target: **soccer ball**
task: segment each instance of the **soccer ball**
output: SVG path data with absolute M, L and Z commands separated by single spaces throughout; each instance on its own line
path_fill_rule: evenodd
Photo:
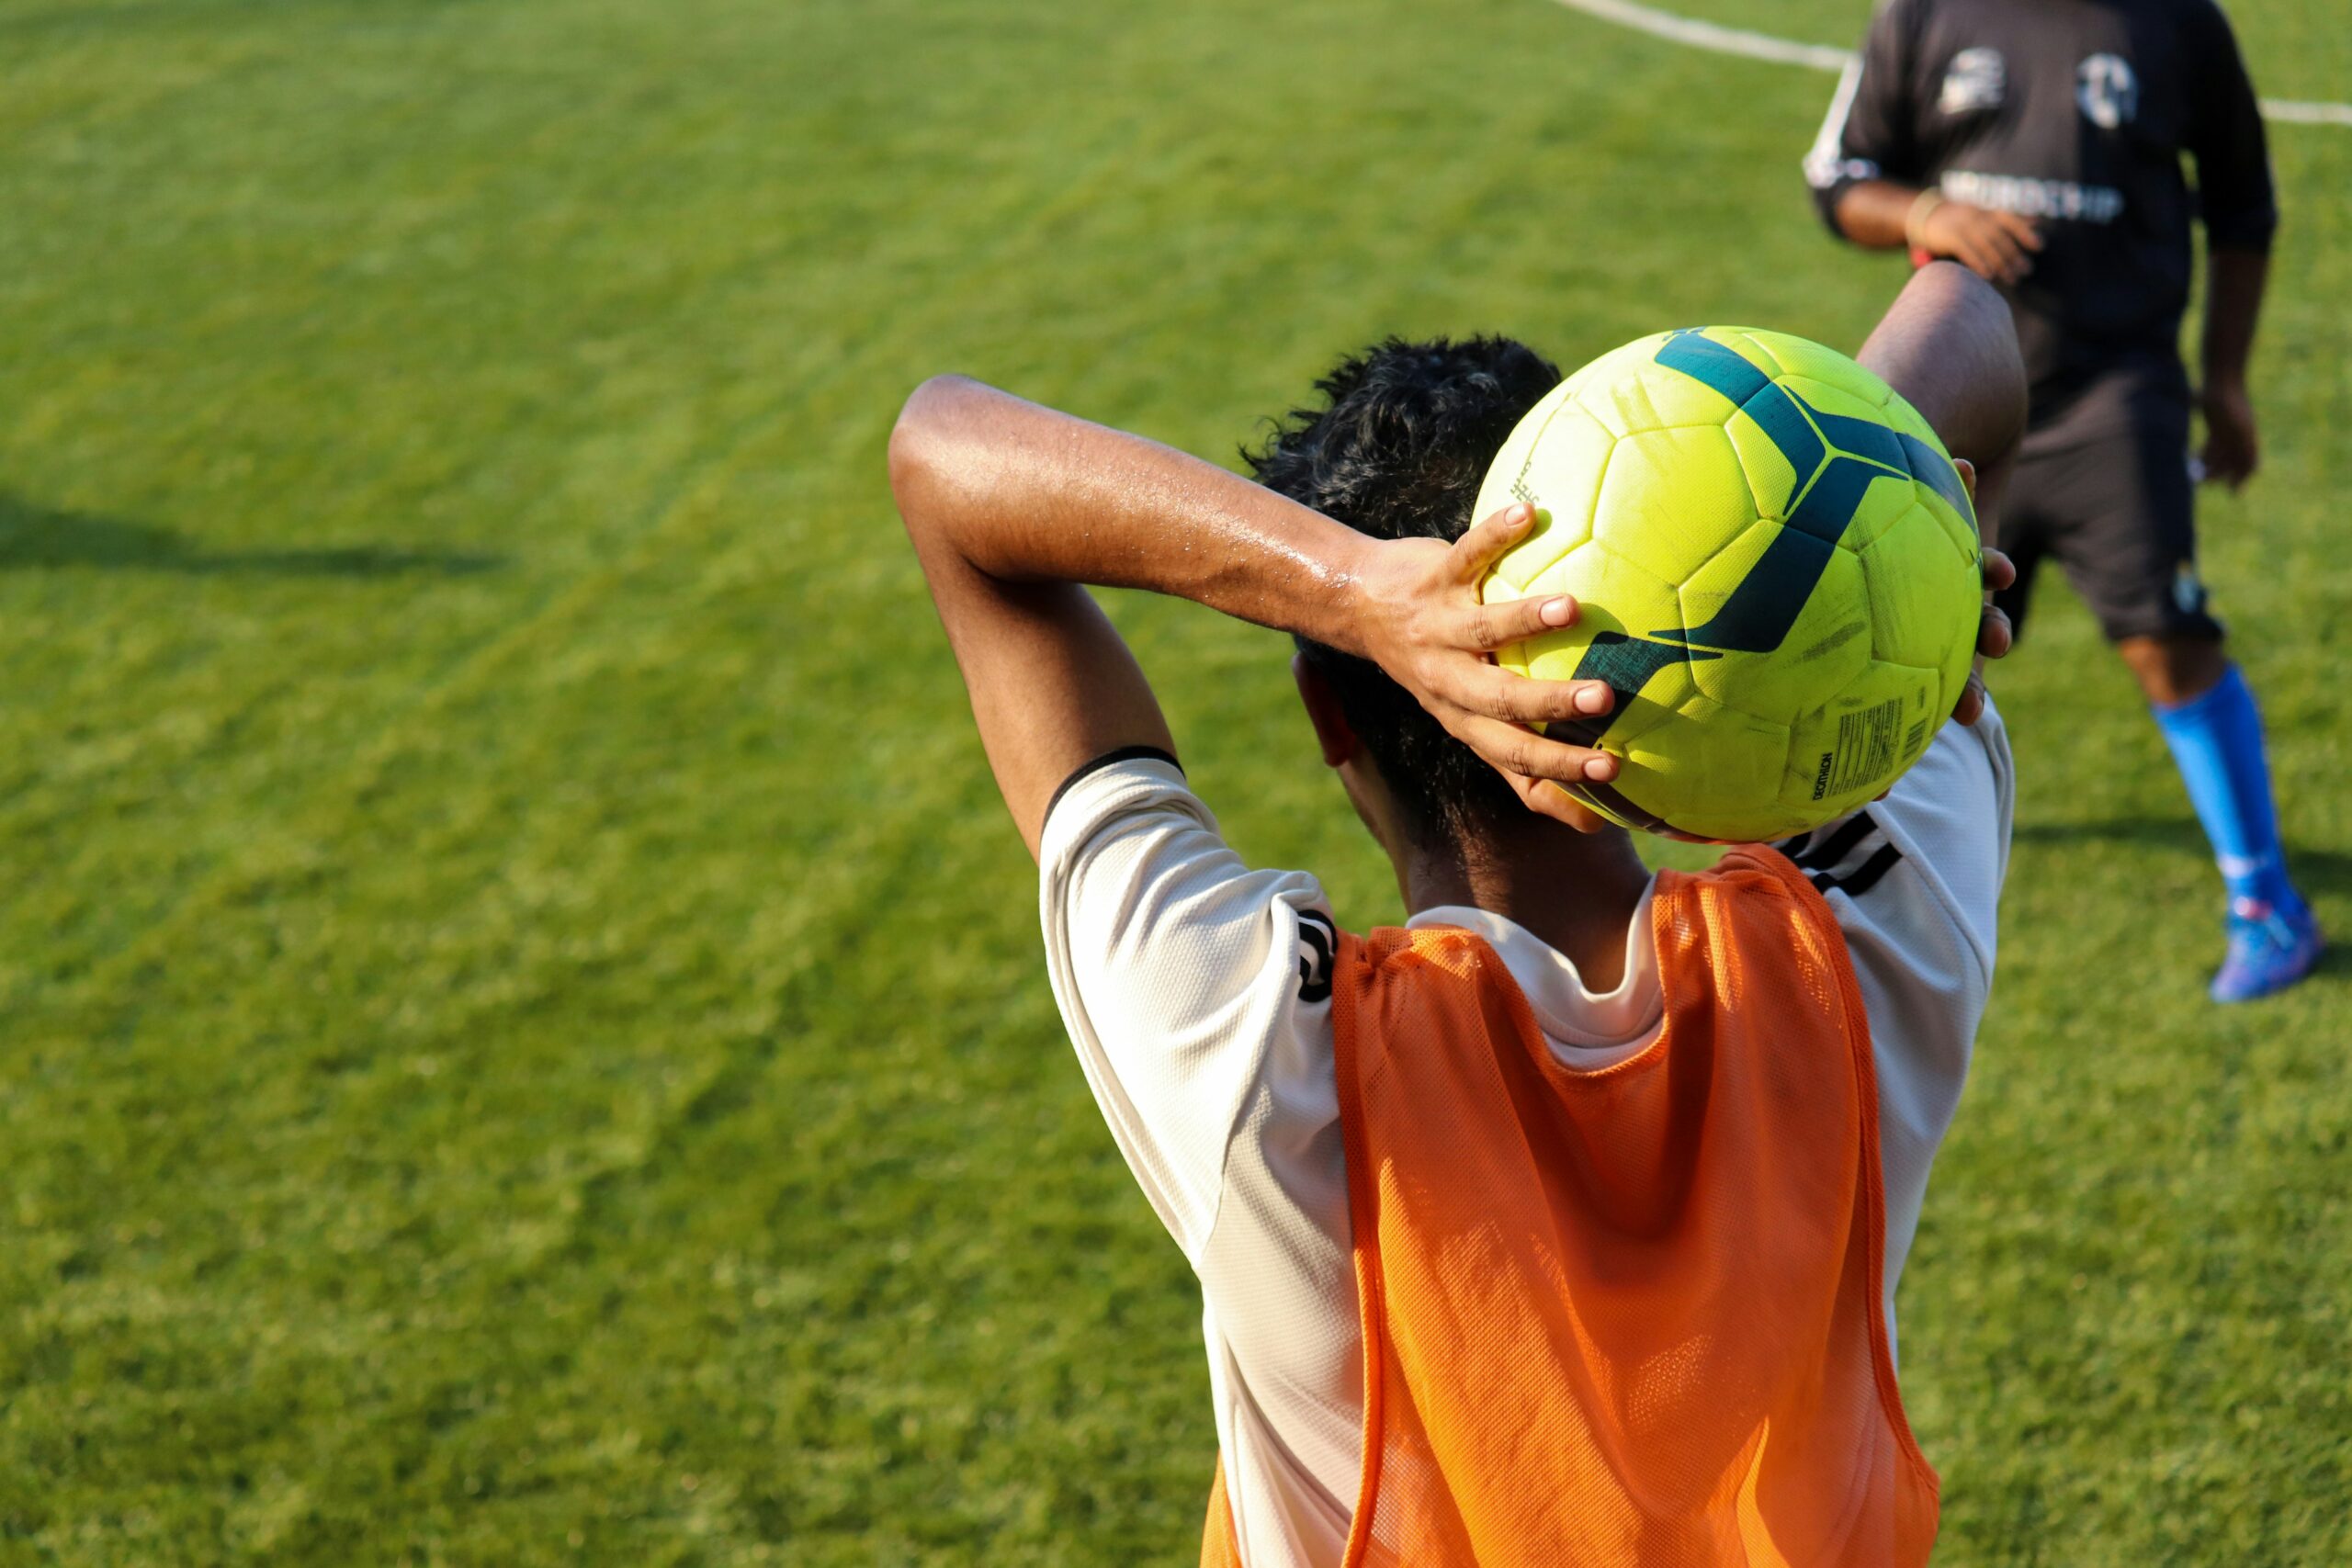
M 1919 757 L 1961 695 L 1971 668 L 1982 600 L 1975 513 L 1952 462 L 1921 415 L 1874 375 L 1838 353 L 1795 336 L 1746 328 L 1704 328 L 1650 335 L 1600 356 L 1570 376 L 1520 423 L 1487 471 L 1474 516 L 1522 501 L 1540 508 L 1537 528 L 1501 558 L 1481 590 L 1487 601 L 1566 592 L 1582 606 L 1575 625 L 1499 651 L 1499 664 L 1539 679 L 1602 679 L 1616 694 L 1611 712 L 1590 720 L 1550 724 L 1548 733 L 1619 757 L 1618 777 L 1566 787 L 1618 824 L 1721 841 L 1764 840 L 1805 831 L 1873 799 Z

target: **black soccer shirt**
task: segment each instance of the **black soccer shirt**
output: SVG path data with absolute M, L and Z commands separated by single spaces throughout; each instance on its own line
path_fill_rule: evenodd
M 1947 197 L 2037 219 L 2045 245 L 2026 279 L 2009 290 L 2039 420 L 2105 367 L 2150 354 L 2175 356 L 2191 276 L 2190 220 L 2200 214 L 2214 246 L 2266 249 L 2277 221 L 2260 109 L 2225 17 L 2212 0 L 1886 0 L 1873 17 L 1860 61 L 1847 71 L 1804 169 L 1826 220 L 1849 185 L 1871 177 L 1939 187 Z M 2184 179 L 2183 153 L 2196 161 L 2198 190 Z

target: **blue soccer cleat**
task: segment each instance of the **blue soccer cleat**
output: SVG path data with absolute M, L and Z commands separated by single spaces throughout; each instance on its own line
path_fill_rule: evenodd
M 2211 998 L 2224 1003 L 2252 1000 L 2283 990 L 2311 974 L 2324 947 L 2313 913 L 2299 901 L 2288 908 L 2243 898 L 2232 902 L 2227 922 L 2228 946 L 2225 960 L 2211 984 Z

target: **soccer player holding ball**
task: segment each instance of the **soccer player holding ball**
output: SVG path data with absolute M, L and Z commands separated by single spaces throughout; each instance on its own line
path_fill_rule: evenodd
M 1539 473 L 1557 445 L 1497 461 L 1561 377 L 1532 350 L 1505 340 L 1385 345 L 1342 363 L 1250 460 L 1259 481 L 964 380 L 929 382 L 910 400 L 891 441 L 891 479 L 1004 801 L 1038 863 L 1048 974 L 1066 1024 L 1114 1140 L 1200 1280 L 1220 1459 L 1209 1497 L 1202 1562 L 1272 1568 L 1793 1564 L 1917 1568 L 1933 1545 L 1938 1484 L 1905 1422 L 1894 1374 L 1894 1294 L 1988 994 L 2013 794 L 2007 740 L 1966 660 L 2007 646 L 1997 609 L 1962 627 L 1953 723 L 1931 722 L 1905 769 L 1906 724 L 1831 739 L 1833 775 L 1884 767 L 1885 794 L 1782 846 L 1741 845 L 1706 874 L 1650 873 L 1600 810 L 1718 808 L 1675 764 L 1707 749 L 1710 714 L 1751 753 L 1733 688 L 1766 674 L 1733 654 L 1875 682 L 1854 614 L 1811 626 L 1815 604 L 1904 608 L 1908 558 L 1941 585 L 1965 522 L 1965 457 L 1989 510 L 2024 419 L 2024 369 L 1999 296 L 1958 266 L 1916 276 L 1858 357 L 1772 379 L 1766 348 L 1738 334 L 1681 334 L 1646 345 L 1638 379 L 1739 453 L 1737 506 L 1763 503 L 1681 586 L 1600 630 L 1607 607 L 1534 583 L 1525 597 L 1480 590 L 1522 541 L 1572 524 L 1522 499 L 1480 520 L 1476 500 L 1491 469 Z M 1315 875 L 1245 867 L 1188 784 L 1150 685 L 1083 584 L 1151 588 L 1295 635 L 1295 676 L 1320 755 L 1393 864 L 1408 920 L 1363 937 L 1342 931 Z M 1546 638 L 1584 649 L 1676 643 L 1666 678 L 1547 677 Z M 1645 764 L 1638 741 L 1612 751 L 1613 717 L 1639 702 L 1676 738 Z M 1838 378 L 1905 400 L 1879 421 L 1829 408 Z M 1604 486 L 1595 539 L 1536 561 L 1627 549 Z M 1790 726 L 1752 795 L 1785 797 Z M 1724 523 L 1668 506 L 1639 528 Z M 1668 452 L 1644 493 L 1689 476 Z M 2007 562 L 1986 551 L 1983 581 L 2006 586 Z M 1534 649 L 1513 674 L 1488 655 Z
M 2000 287 L 2012 308 L 2030 371 L 2031 415 L 1997 541 L 2019 574 L 2001 603 L 2020 626 L 2037 564 L 2053 555 L 2141 683 L 2211 842 L 2228 891 L 2227 953 L 2210 987 L 2216 1001 L 2250 1000 L 2295 984 L 2315 966 L 2323 944 L 2312 913 L 2288 878 L 2255 698 L 2224 647 L 2196 567 L 2190 445 L 2191 405 L 2204 416 L 2201 476 L 2237 489 L 2256 472 L 2259 446 L 2245 377 L 2277 215 L 2259 107 L 2226 19 L 2211 0 L 1886 0 L 1838 90 L 1804 169 L 1832 229 L 1855 243 L 1959 260 Z M 2177 346 L 2190 283 L 2192 216 L 2203 221 L 2209 254 L 2200 386 L 2193 396 Z M 2197 191 L 2183 180 L 2182 155 L 2195 159 Z

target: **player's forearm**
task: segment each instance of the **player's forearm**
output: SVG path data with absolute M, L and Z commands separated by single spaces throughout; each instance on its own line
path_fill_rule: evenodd
M 1152 441 L 1055 412 L 969 379 L 947 377 L 927 382 L 910 399 L 890 441 L 891 479 L 902 514 L 920 548 L 944 548 L 986 577 L 1009 584 L 1057 581 L 1145 589 L 1187 598 L 1238 617 L 1359 652 L 1351 606 L 1373 546 L 1365 536 L 1221 468 Z
M 1990 518 L 2027 415 L 2027 378 L 2010 310 L 1997 291 L 1962 265 L 1939 261 L 1917 272 L 1864 344 L 1858 360 L 1887 381 L 1920 412 L 1954 457 L 1968 458 L 1977 468 L 1979 517 Z
M 2202 337 L 2202 374 L 2207 386 L 2244 387 L 2268 270 L 2267 251 L 2218 248 L 2209 252 L 2207 293 Z
M 1920 188 L 1881 178 L 1858 181 L 1840 193 L 1833 213 L 1836 226 L 1848 240 L 1867 249 L 1901 249 L 1906 245 L 1906 225 Z

